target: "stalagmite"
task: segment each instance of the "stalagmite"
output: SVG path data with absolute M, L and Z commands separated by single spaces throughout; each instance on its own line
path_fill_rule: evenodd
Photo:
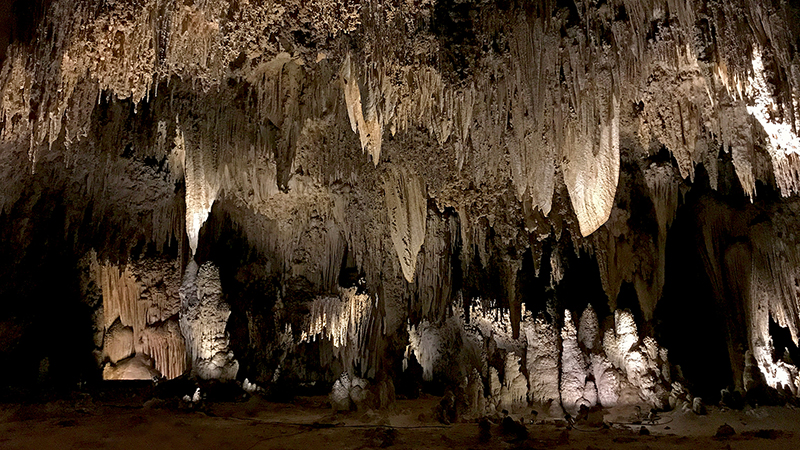
M 578 346 L 577 331 L 571 317 L 571 312 L 567 309 L 564 314 L 564 326 L 561 331 L 562 344 L 561 375 L 560 389 L 562 405 L 570 414 L 575 414 L 581 406 L 593 407 L 584 396 L 584 390 L 586 386 L 587 367 L 583 354 Z M 591 396 L 596 397 L 596 393 Z
M 594 378 L 597 391 L 597 401 L 604 407 L 611 407 L 616 406 L 619 398 L 619 372 L 616 371 L 611 363 L 605 356 L 598 354 L 592 354 L 590 363 Z
M 527 380 L 520 370 L 520 366 L 521 358 L 517 356 L 514 352 L 509 352 L 506 356 L 504 372 L 504 380 L 500 390 L 498 406 L 499 410 L 505 409 L 510 410 L 526 406 L 528 386 Z
M 222 300 L 222 294 L 219 276 L 219 269 L 208 261 L 199 267 L 192 259 L 187 266 L 180 292 L 181 301 L 180 318 L 180 328 L 186 343 L 187 354 L 191 362 L 192 372 L 202 379 L 234 380 L 240 366 L 229 347 L 229 337 L 225 327 L 231 310 Z
M 527 367 L 530 387 L 528 396 L 530 401 L 542 404 L 560 404 L 559 377 L 560 359 L 559 344 L 559 332 L 541 315 L 534 319 L 528 317 L 525 328 L 527 343 Z
M 577 333 L 578 342 L 582 344 L 585 348 L 591 352 L 597 347 L 600 342 L 600 332 L 597 315 L 594 310 L 591 304 L 589 304 L 581 315 Z

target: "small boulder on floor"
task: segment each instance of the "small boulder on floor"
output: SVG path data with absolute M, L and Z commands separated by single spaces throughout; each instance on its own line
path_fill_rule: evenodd
M 728 438 L 736 434 L 736 433 L 733 427 L 726 423 L 718 428 L 715 434 L 714 438 Z

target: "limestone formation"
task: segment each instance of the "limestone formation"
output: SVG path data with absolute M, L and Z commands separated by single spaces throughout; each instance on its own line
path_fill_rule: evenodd
M 331 388 L 334 408 L 349 409 L 370 385 L 388 402 L 388 381 L 412 395 L 440 380 L 476 416 L 533 405 L 557 417 L 586 407 L 640 403 L 666 408 L 676 385 L 696 387 L 706 400 L 721 389 L 769 389 L 800 396 L 800 236 L 800 43 L 800 9 L 791 1 L 622 0 L 513 2 L 312 0 L 308 2 L 231 0 L 19 1 L 0 27 L 0 296 L 8 301 L 0 317 L 0 357 L 27 367 L 1 376 L 0 385 L 19 383 L 47 360 L 92 361 L 70 352 L 92 352 L 98 363 L 52 364 L 62 378 L 196 377 L 226 381 L 252 380 L 267 392 L 283 383 Z M 698 346 L 681 331 L 689 327 L 703 336 Z M 674 371 L 667 356 L 687 366 Z
M 187 266 L 180 292 L 181 299 L 180 318 L 180 328 L 186 343 L 187 355 L 191 362 L 192 372 L 202 379 L 230 380 L 235 378 L 239 367 L 229 346 L 229 338 L 225 327 L 231 310 L 223 301 L 218 268 L 208 261 L 199 267 L 192 259 Z

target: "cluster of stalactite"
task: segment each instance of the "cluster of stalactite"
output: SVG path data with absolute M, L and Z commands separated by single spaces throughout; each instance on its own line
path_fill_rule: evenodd
M 102 337 L 101 363 L 105 364 L 104 377 L 110 379 L 165 377 L 171 379 L 183 374 L 187 367 L 185 344 L 177 320 L 180 304 L 178 290 L 180 286 L 179 269 L 175 261 L 163 260 L 143 260 L 136 263 L 119 266 L 107 263 L 101 264 L 93 257 L 91 263 L 102 298 L 102 309 L 96 317 L 102 321 L 95 326 Z M 146 367 L 141 367 L 142 361 L 146 361 Z
M 609 2 L 546 2 L 506 9 L 490 2 L 450 11 L 448 2 L 315 1 L 308 5 L 290 1 L 265 4 L 243 0 L 103 2 L 52 0 L 32 31 L 34 39 L 11 42 L 0 72 L 0 210 L 25 216 L 20 200 L 49 186 L 65 198 L 65 231 L 77 227 L 107 261 L 123 261 L 140 245 L 161 252 L 177 243 L 178 262 L 191 257 L 226 231 L 216 227 L 224 216 L 281 275 L 281 282 L 303 277 L 320 293 L 335 294 L 343 258 L 351 260 L 369 292 L 321 296 L 312 306 L 310 336 L 324 336 L 347 362 L 350 390 L 355 379 L 352 366 L 374 375 L 390 336 L 408 333 L 415 356 L 430 377 L 444 350 L 426 341 L 454 338 L 441 335 L 460 282 L 491 268 L 506 303 L 511 340 L 526 339 L 527 346 L 511 345 L 504 367 L 471 366 L 460 378 L 477 387 L 485 378 L 492 392 L 473 396 L 502 404 L 560 399 L 568 410 L 612 397 L 602 379 L 624 379 L 654 406 L 664 397 L 628 359 L 637 358 L 650 373 L 665 358 L 652 341 L 618 355 L 611 350 L 629 334 L 617 325 L 601 360 L 568 320 L 558 326 L 525 315 L 516 281 L 528 249 L 536 272 L 549 263 L 550 287 L 559 286 L 570 258 L 586 251 L 597 261 L 601 283 L 613 311 L 623 283 L 633 284 L 645 322 L 652 320 L 664 288 L 668 233 L 684 195 L 702 172 L 711 188 L 761 203 L 760 190 L 783 198 L 762 200 L 790 206 L 800 191 L 797 99 L 800 89 L 797 7 L 787 2 L 671 0 L 616 0 Z M 189 264 L 180 296 L 157 293 L 132 264 L 98 264 L 97 277 L 104 299 L 102 351 L 113 365 L 135 354 L 153 358 L 153 369 L 170 378 L 184 371 L 187 360 L 202 377 L 233 378 L 238 371 L 224 327 L 228 316 L 214 268 Z M 773 208 L 775 222 L 724 226 L 735 214 L 711 207 L 702 222 L 707 273 L 719 299 L 737 298 L 748 336 L 729 335 L 732 355 L 744 344 L 771 386 L 798 390 L 797 368 L 775 356 L 768 331 L 769 317 L 798 337 L 797 262 L 793 212 Z M 732 165 L 737 187 L 724 180 L 725 163 Z M 732 368 L 743 372 L 744 363 L 732 356 Z M 20 220 L 21 240 L 33 239 Z M 531 379 L 532 368 L 551 378 Z M 178 341 L 185 342 L 187 359 L 180 356 Z M 551 343 L 567 352 L 551 356 Z

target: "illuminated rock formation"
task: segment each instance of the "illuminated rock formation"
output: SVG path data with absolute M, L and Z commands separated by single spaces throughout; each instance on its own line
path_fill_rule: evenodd
M 103 351 L 113 365 L 134 354 L 144 356 L 155 364 L 151 367 L 164 377 L 171 379 L 181 375 L 187 368 L 183 337 L 175 320 L 180 307 L 180 299 L 178 295 L 178 269 L 173 262 L 164 260 L 144 260 L 120 267 L 110 264 L 98 264 L 93 252 L 91 265 L 101 289 L 103 301 L 102 316 L 104 322 L 97 327 L 105 330 Z M 129 378 L 134 373 L 145 373 L 138 369 L 125 372 Z
M 67 351 L 93 352 L 108 377 L 177 377 L 188 371 L 201 378 L 253 380 L 266 391 L 280 383 L 338 385 L 333 404 L 349 408 L 355 379 L 379 389 L 405 367 L 410 391 L 440 379 L 452 390 L 464 390 L 475 416 L 532 403 L 556 415 L 586 406 L 643 403 L 663 408 L 673 381 L 713 393 L 762 385 L 798 396 L 800 224 L 800 47 L 800 11 L 792 1 L 617 0 L 610 2 L 457 2 L 452 0 L 275 2 L 166 0 L 118 1 L 56 0 L 16 3 L 0 39 L 0 295 L 14 302 L 0 317 L 8 326 L 8 359 L 29 358 L 31 367 Z M 86 314 L 94 324 L 89 336 L 64 339 L 64 348 L 29 344 L 56 341 Z M 689 324 L 705 336 L 700 347 L 678 332 Z M 92 370 L 63 364 L 53 366 L 76 377 Z M 672 372 L 662 344 L 686 370 Z
M 231 380 L 236 377 L 239 366 L 229 348 L 229 339 L 226 329 L 226 325 L 230 312 L 228 305 L 223 302 L 218 268 L 208 262 L 199 267 L 193 260 L 187 266 L 180 292 L 181 301 L 180 316 L 180 328 L 186 343 L 187 355 L 192 363 L 191 367 L 194 374 L 203 379 Z

